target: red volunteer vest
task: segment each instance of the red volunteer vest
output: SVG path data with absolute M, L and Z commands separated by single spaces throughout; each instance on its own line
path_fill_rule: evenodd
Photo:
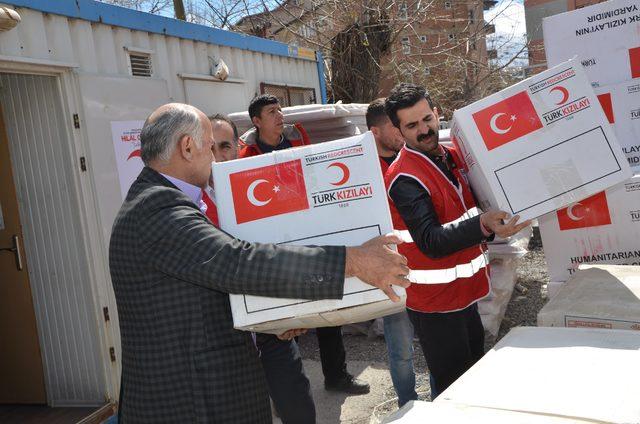
M 310 138 L 301 124 L 297 123 L 293 125 L 286 125 L 283 131 L 283 135 L 287 138 L 293 147 L 298 147 L 312 144 L 311 143 Z M 257 134 L 254 129 L 246 133 L 241 138 L 241 147 L 237 158 L 245 158 L 259 155 L 264 153 L 259 148 L 255 140 Z
M 430 258 L 421 252 L 417 245 L 412 241 L 407 228 L 390 198 L 389 201 L 394 228 L 400 231 L 406 241 L 398 246 L 398 251 L 407 257 L 412 284 L 407 289 L 407 308 L 422 312 L 449 312 L 463 309 L 487 295 L 490 289 L 487 250 L 485 243 L 466 248 L 442 258 Z M 423 155 L 403 147 L 385 175 L 387 191 L 399 175 L 413 178 L 428 191 L 441 224 L 445 225 L 471 218 L 479 213 L 465 177 L 458 171 L 464 167 L 455 148 L 446 148 L 451 155 L 456 166 L 452 171 L 459 182 L 459 188 L 455 187 L 433 162 Z
M 202 193 L 202 198 L 203 202 L 207 205 L 207 209 L 205 214 L 209 219 L 213 225 L 219 228 L 219 221 L 218 217 L 217 208 L 214 202 L 210 197 L 207 191 L 203 190 Z
M 381 157 L 379 155 L 379 160 L 383 177 L 385 177 L 384 176 L 389 168 L 389 166 L 385 160 Z

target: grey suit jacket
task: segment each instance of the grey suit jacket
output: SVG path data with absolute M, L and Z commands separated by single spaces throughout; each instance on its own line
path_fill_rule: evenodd
M 110 241 L 109 255 L 111 276 L 117 302 L 122 340 L 122 380 L 120 414 L 121 424 L 140 423 L 271 423 L 270 407 L 262 369 L 250 334 L 233 329 L 228 293 L 243 293 L 263 296 L 314 299 L 342 298 L 345 260 L 345 247 L 278 246 L 240 241 L 213 226 L 190 199 L 156 171 L 145 167 L 132 186 L 115 220 Z

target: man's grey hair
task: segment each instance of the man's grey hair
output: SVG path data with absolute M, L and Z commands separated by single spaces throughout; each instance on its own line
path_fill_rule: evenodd
M 150 162 L 158 160 L 164 163 L 168 162 L 173 154 L 179 140 L 186 135 L 191 136 L 196 142 L 199 148 L 201 146 L 204 129 L 196 109 L 188 105 L 182 105 L 174 104 L 156 116 L 147 118 L 145 122 L 140 135 L 141 147 L 141 159 L 145 165 L 149 165 Z

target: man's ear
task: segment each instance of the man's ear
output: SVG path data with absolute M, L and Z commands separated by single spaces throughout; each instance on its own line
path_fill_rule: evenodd
M 191 161 L 193 155 L 193 151 L 195 147 L 195 140 L 189 135 L 183 135 L 178 142 L 178 146 L 180 150 L 181 155 L 186 161 Z
M 251 118 L 252 125 L 253 124 L 258 130 L 259 128 L 260 118 L 255 116 Z
M 380 136 L 380 129 L 377 127 L 376 126 L 372 126 L 370 129 L 370 130 L 376 138 Z
M 439 120 L 439 111 L 437 107 L 435 107 L 432 109 L 437 120 Z

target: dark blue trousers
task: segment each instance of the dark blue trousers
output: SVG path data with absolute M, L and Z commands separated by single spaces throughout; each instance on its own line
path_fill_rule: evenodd
M 316 424 L 316 412 L 309 381 L 304 372 L 298 345 L 294 340 L 288 341 L 279 340 L 276 335 L 256 333 L 256 345 L 260 351 L 260 355 L 268 386 L 270 396 L 281 419 L 284 424 Z

